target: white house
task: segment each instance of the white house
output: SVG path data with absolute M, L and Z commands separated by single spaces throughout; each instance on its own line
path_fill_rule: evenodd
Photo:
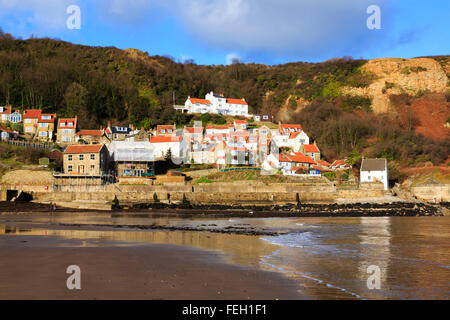
M 162 136 L 155 136 L 150 139 L 150 143 L 154 146 L 154 156 L 156 159 L 160 158 L 164 158 L 170 149 L 172 156 L 172 160 L 179 159 L 183 159 L 183 162 L 186 157 L 186 143 L 183 137 L 179 136 L 170 136 L 166 137 Z
M 304 131 L 299 131 L 301 132 L 294 132 L 289 135 L 283 135 L 281 134 L 273 136 L 272 139 L 278 148 L 285 147 L 291 148 L 293 152 L 299 152 L 301 148 L 302 144 L 309 144 L 309 138 Z
M 383 183 L 385 190 L 388 190 L 388 165 L 386 159 L 363 159 L 362 162 L 360 172 L 360 183 L 367 182 L 379 182 Z
M 206 94 L 205 99 L 200 99 L 188 97 L 185 103 L 185 105 L 182 111 L 188 113 L 203 113 L 220 114 L 236 116 L 248 116 L 248 105 L 244 98 L 240 99 L 227 98 L 222 95 L 224 94 L 216 94 L 211 91 L 210 93 Z

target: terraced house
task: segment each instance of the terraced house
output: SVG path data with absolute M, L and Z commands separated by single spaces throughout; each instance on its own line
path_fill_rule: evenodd
M 40 140 L 48 141 L 52 141 L 54 136 L 55 126 L 56 114 L 41 114 L 39 118 L 38 119 L 37 134 L 37 138 Z
M 106 173 L 108 169 L 108 157 L 109 153 L 107 147 L 101 144 L 95 145 L 74 145 L 68 146 L 64 153 L 64 157 L 63 161 L 65 174 L 75 175 L 79 175 L 100 176 Z
M 11 106 L 0 106 L 0 123 L 6 124 L 7 123 L 10 121 L 11 111 Z
M 27 109 L 26 111 L 25 109 L 24 118 L 23 116 L 24 121 L 23 126 L 25 135 L 29 138 L 34 138 L 37 132 L 38 122 L 41 116 L 41 110 L 37 109 Z
M 71 144 L 75 143 L 77 123 L 77 117 L 73 118 L 63 119 L 58 119 L 57 136 L 57 143 L 62 144 Z

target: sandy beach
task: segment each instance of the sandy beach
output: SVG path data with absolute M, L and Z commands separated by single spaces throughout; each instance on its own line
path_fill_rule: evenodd
M 305 298 L 296 292 L 296 284 L 276 273 L 261 271 L 252 268 L 226 264 L 216 252 L 181 246 L 156 244 L 150 245 L 126 246 L 82 247 L 83 243 L 75 240 L 63 240 L 56 237 L 22 236 L 0 236 L 0 299 L 201 299 L 298 299 Z M 67 290 L 66 281 L 70 275 L 66 273 L 66 267 L 75 264 L 81 268 L 81 290 Z

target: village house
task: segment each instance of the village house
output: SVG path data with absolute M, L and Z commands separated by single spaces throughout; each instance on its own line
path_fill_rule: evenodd
M 24 129 L 24 133 L 28 138 L 32 138 L 36 136 L 38 123 L 41 115 L 41 110 L 37 109 L 28 109 L 27 111 L 26 109 L 23 117 L 24 121 L 23 125 Z
M 183 132 L 183 136 L 186 142 L 191 144 L 195 142 L 194 141 L 198 142 L 202 142 L 203 140 L 203 127 L 184 127 Z
M 158 125 L 156 131 L 155 135 L 158 136 L 167 137 L 176 136 L 176 124 L 172 125 Z
M 10 122 L 11 112 L 11 106 L 0 106 L 0 123 L 5 124 L 6 124 Z
M 226 164 L 233 165 L 248 165 L 249 163 L 249 150 L 245 147 L 245 142 L 241 142 L 229 141 L 225 143 L 225 156 Z
M 185 103 L 185 105 L 183 111 L 187 113 L 203 113 L 201 114 L 208 113 L 216 113 L 218 112 L 214 112 L 212 103 L 209 100 L 205 99 L 200 99 L 188 97 L 188 98 Z
M 311 157 L 315 162 L 320 161 L 321 154 L 319 149 L 316 144 L 302 144 L 300 147 L 299 152 L 303 153 L 305 155 Z
M 227 98 L 222 94 L 216 94 L 213 92 L 209 92 L 211 93 L 206 94 L 205 99 L 192 98 L 189 96 L 185 103 L 184 108 L 180 109 L 184 112 L 189 113 L 203 113 L 218 114 L 236 116 L 244 116 L 248 117 L 248 105 L 244 98 L 240 99 Z
M 169 149 L 173 160 L 177 161 L 181 161 L 186 159 L 186 142 L 183 137 L 179 136 L 171 136 L 167 137 L 161 136 L 155 136 L 150 139 L 150 143 L 154 146 L 154 156 L 156 160 L 162 160 L 168 155 Z
M 106 146 L 102 144 L 95 145 L 69 145 L 64 152 L 63 165 L 65 174 L 80 175 L 99 176 L 107 173 L 108 169 L 108 150 Z
M 109 140 L 110 141 L 125 141 L 127 137 L 131 134 L 132 134 L 133 129 L 129 127 L 119 126 L 111 126 L 110 122 L 108 120 L 108 125 L 106 129 L 105 130 L 105 134 Z
M 41 113 L 38 119 L 38 123 L 36 136 L 40 140 L 48 141 L 52 141 L 54 136 L 55 126 L 56 114 L 45 114 Z
M 361 167 L 360 172 L 360 183 L 368 182 L 366 183 L 381 182 L 384 186 L 384 190 L 388 190 L 388 182 L 389 184 L 388 175 L 388 164 L 386 159 L 362 159 Z
M 114 165 L 114 172 L 117 177 L 147 177 L 154 174 L 155 164 L 154 147 L 150 142 L 146 141 L 133 142 L 129 141 L 112 141 L 108 147 L 110 160 Z
M 0 125 L 0 140 L 4 141 L 12 139 L 17 139 L 18 135 L 17 131 L 12 130 L 8 128 L 4 127 Z
M 205 131 L 205 135 L 226 134 L 229 134 L 230 130 L 228 126 L 214 126 L 208 125 L 210 126 L 206 126 Z
M 299 152 L 295 152 L 288 154 L 276 154 L 272 153 L 267 157 L 266 161 L 263 165 L 265 170 L 269 170 L 273 168 L 280 170 L 285 174 L 295 174 L 299 171 L 303 172 L 307 172 L 312 166 L 316 164 L 310 157 L 306 156 Z
M 80 143 L 82 142 L 88 144 L 100 144 L 105 143 L 107 139 L 102 130 L 93 130 L 83 129 L 76 133 L 75 137 L 75 141 L 76 143 Z
M 339 169 L 346 169 L 351 167 L 346 163 L 346 160 L 336 160 L 331 164 L 331 168 L 334 170 Z
M 148 132 L 147 132 L 142 126 L 140 130 L 135 130 L 126 140 L 126 141 L 137 142 L 148 142 L 151 136 L 152 135 Z
M 57 143 L 60 144 L 72 144 L 76 142 L 77 117 L 73 118 L 62 118 L 58 120 L 57 133 Z
M 257 115 L 253 115 L 253 120 L 257 122 L 272 122 L 274 117 L 272 116 L 274 115 L 264 114 L 259 114 Z
M 22 115 L 19 111 L 15 110 L 17 111 L 12 112 L 10 116 L 10 122 L 15 124 L 17 123 L 21 123 L 22 121 Z
M 245 120 L 234 120 L 233 122 L 233 126 L 235 131 L 243 131 L 247 130 L 248 122 Z

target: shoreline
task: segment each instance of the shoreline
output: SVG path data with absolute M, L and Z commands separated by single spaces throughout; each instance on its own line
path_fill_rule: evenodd
M 226 205 L 199 205 L 155 203 L 139 203 L 132 206 L 119 206 L 108 211 L 104 210 L 58 207 L 56 213 L 96 213 L 109 214 L 113 217 L 126 217 L 167 216 L 182 217 L 186 216 L 199 217 L 253 217 L 257 218 L 286 217 L 376 217 L 403 216 L 447 216 L 450 208 L 450 203 L 430 204 L 419 202 L 366 203 L 357 203 L 311 204 L 292 204 L 260 206 Z M 0 202 L 0 215 L 36 213 L 50 213 L 48 204 L 29 202 Z

